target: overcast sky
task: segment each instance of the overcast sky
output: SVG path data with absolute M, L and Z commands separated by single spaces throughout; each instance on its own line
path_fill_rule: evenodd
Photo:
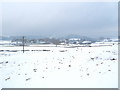
M 24 36 L 31 35 L 35 35 L 40 36 L 38 35 L 47 36 L 58 36 L 60 37 L 65 35 L 74 34 L 78 34 L 82 36 L 95 37 L 117 37 L 118 27 L 118 8 L 117 3 L 109 2 L 104 3 L 106 2 L 101 3 L 97 2 L 83 2 L 85 3 L 79 2 L 71 3 L 69 2 L 57 3 L 51 2 L 53 3 L 6 3 L 2 4 L 2 29 L 3 35 L 14 36 L 21 36 L 26 35 Z

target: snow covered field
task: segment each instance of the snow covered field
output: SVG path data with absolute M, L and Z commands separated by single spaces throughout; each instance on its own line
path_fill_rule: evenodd
M 116 45 L 109 46 L 91 47 L 70 47 L 72 48 L 62 46 L 58 47 L 25 47 L 25 53 L 22 52 L 22 47 L 0 47 L 0 82 L 1 88 L 118 88 L 118 45 L 114 44 Z

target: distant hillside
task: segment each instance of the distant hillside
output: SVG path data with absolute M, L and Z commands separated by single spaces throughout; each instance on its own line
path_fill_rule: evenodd
M 62 37 L 52 37 L 52 38 L 57 39 L 66 39 L 75 38 L 79 38 L 84 41 L 86 40 L 87 42 L 87 40 L 90 41 L 88 40 L 95 42 L 93 41 L 98 41 L 106 39 L 104 37 L 96 38 L 91 38 L 86 36 L 82 36 L 77 34 L 69 34 L 71 35 L 67 35 Z M 0 40 L 11 40 L 18 39 L 22 39 L 23 36 L 0 36 Z M 33 39 L 40 39 L 51 38 L 50 36 L 25 36 L 25 38 L 30 40 Z M 120 40 L 120 35 L 119 38 Z
M 89 40 L 94 41 L 98 39 L 87 37 L 88 36 L 83 36 L 74 34 L 70 34 L 72 35 L 68 35 L 61 38 L 67 39 L 74 38 L 79 38 L 83 40 Z
M 0 40 L 11 40 L 16 39 L 20 39 L 24 36 L 0 36 Z M 45 37 L 39 36 L 25 36 L 25 38 L 30 39 L 36 39 L 43 38 Z

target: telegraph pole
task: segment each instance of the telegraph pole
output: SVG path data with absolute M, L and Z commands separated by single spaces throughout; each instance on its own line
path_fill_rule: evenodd
M 24 52 L 24 38 L 25 40 L 24 35 L 22 39 L 23 39 L 23 54 Z

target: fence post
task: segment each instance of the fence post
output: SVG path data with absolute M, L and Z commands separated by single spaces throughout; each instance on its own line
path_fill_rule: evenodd
M 23 37 L 23 54 L 24 52 L 24 35 Z

